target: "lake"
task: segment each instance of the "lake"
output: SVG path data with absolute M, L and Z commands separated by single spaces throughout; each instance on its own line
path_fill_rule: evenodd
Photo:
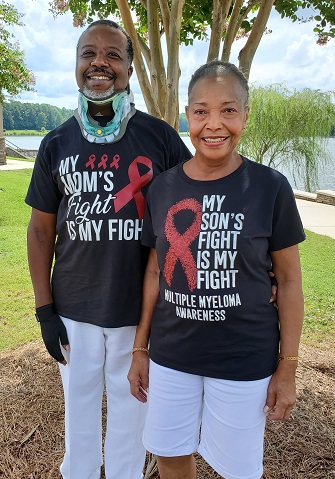
M 320 167 L 318 189 L 335 190 L 335 138 L 329 138 L 327 146 L 331 156 L 331 161 L 321 169 Z M 6 136 L 7 139 L 16 146 L 22 149 L 33 150 L 37 150 L 43 138 L 42 136 Z M 287 177 L 291 185 L 295 189 L 304 189 L 303 184 L 295 183 L 293 179 L 288 171 L 282 170 L 283 174 Z M 183 136 L 182 139 L 190 150 L 191 152 L 195 151 L 188 136 Z

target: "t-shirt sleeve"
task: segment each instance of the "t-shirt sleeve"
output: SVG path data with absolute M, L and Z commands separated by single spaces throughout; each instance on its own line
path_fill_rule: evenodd
M 152 218 L 151 214 L 150 203 L 150 187 L 146 198 L 146 206 L 144 218 L 143 223 L 142 234 L 141 241 L 142 245 L 147 246 L 151 248 L 155 248 L 156 246 L 156 237 L 153 230 Z
M 56 214 L 62 197 L 52 173 L 48 150 L 43 142 L 42 143 L 38 153 L 34 167 L 31 180 L 25 200 L 26 203 L 30 206 L 41 211 L 48 213 Z
M 296 203 L 293 191 L 287 179 L 283 176 L 283 180 L 278 190 L 274 206 L 273 215 L 272 235 L 271 235 L 269 247 L 270 251 L 277 251 L 297 244 L 305 240 L 305 235 L 302 223 Z

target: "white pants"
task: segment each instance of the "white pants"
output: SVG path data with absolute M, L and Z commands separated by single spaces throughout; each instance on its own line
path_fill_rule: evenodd
M 62 317 L 67 330 L 70 347 L 70 352 L 62 351 L 68 363 L 65 367 L 60 364 L 60 368 L 64 391 L 65 405 L 65 455 L 60 470 L 64 479 L 99 479 L 102 462 L 102 399 L 104 387 L 106 387 L 107 403 L 107 426 L 104 447 L 105 479 L 141 479 L 145 459 L 145 450 L 142 444 L 142 436 L 146 411 L 146 405 L 136 400 L 130 393 L 127 375 L 131 362 L 131 353 L 136 327 L 104 328 L 75 321 Z

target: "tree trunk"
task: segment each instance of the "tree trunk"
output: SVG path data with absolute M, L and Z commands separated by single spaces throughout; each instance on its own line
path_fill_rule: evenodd
M 5 139 L 3 127 L 3 105 L 4 104 L 0 103 L 0 165 L 6 165 L 6 154 Z
M 165 117 L 166 97 L 166 79 L 161 44 L 161 37 L 159 28 L 158 7 L 157 0 L 147 0 L 147 16 L 149 41 L 151 56 L 151 67 L 150 71 L 152 88 L 162 117 Z
M 234 41 L 239 28 L 241 24 L 241 18 L 240 11 L 243 4 L 243 0 L 235 0 L 233 9 L 225 36 L 224 40 L 222 53 L 221 60 L 224 61 L 229 61 L 231 52 L 232 45 Z
M 167 71 L 167 84 L 166 111 L 164 119 L 178 131 L 177 119 L 179 115 L 179 101 L 178 94 L 180 70 L 179 65 L 179 52 L 180 36 L 182 13 L 185 2 L 185 0 L 172 0 L 171 11 L 171 17 L 172 21 L 170 25 L 169 37 L 167 39 L 168 60 Z
M 239 53 L 239 67 L 248 79 L 251 67 L 254 56 L 264 32 L 275 0 L 262 0 L 260 6 L 257 16 L 245 46 Z
M 158 106 L 157 100 L 154 95 L 147 73 L 141 52 L 141 48 L 132 18 L 128 3 L 123 0 L 116 0 L 121 16 L 125 28 L 132 40 L 134 49 L 134 63 L 139 83 L 149 114 L 158 117 L 162 117 Z
M 213 0 L 213 11 L 212 20 L 210 41 L 207 58 L 207 62 L 218 59 L 223 31 L 224 24 L 226 20 L 232 0 L 226 0 L 222 1 L 218 0 Z

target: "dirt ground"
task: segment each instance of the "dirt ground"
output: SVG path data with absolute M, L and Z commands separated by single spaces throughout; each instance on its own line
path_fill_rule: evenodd
M 63 400 L 61 383 L 57 366 L 49 357 L 40 341 L 36 341 L 11 352 L 0 353 L 0 404 L 1 408 L 0 451 L 0 479 L 61 479 L 59 467 L 63 454 Z M 264 479 L 335 479 L 335 363 L 334 344 L 326 350 L 302 345 L 300 353 L 302 358 L 297 373 L 298 398 L 291 421 L 283 423 L 268 423 L 265 436 Z M 221 478 L 197 455 L 198 479 L 216 479 Z M 158 473 L 153 471 L 152 479 L 158 479 Z

